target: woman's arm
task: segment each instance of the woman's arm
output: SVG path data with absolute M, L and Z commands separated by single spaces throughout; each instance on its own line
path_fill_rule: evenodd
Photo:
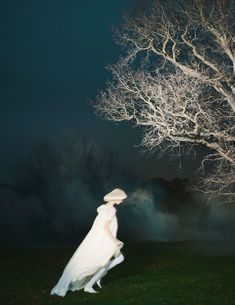
M 117 245 L 121 243 L 122 243 L 122 242 L 112 235 L 112 233 L 109 226 L 112 220 L 111 218 L 111 220 L 107 220 L 105 223 L 104 228 L 105 232 L 109 235 L 111 239 L 113 239 L 116 244 L 117 242 Z

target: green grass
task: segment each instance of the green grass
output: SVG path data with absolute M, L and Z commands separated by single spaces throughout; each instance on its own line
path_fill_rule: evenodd
M 64 267 L 76 248 L 58 249 L 11 250 L 7 249 L 1 251 L 0 259 L 3 264 L 0 275 L 0 302 L 4 305 L 37 305 L 41 304 L 90 305 L 172 305 L 224 305 L 235 305 L 235 256 L 231 254 L 213 255 L 214 249 L 209 247 L 206 252 L 202 245 L 182 242 L 168 243 L 130 243 L 126 242 L 123 251 L 125 258 L 124 262 L 111 270 L 102 280 L 103 289 L 96 287 L 99 292 L 98 294 L 90 294 L 82 291 L 70 292 L 63 298 L 49 295 L 51 289 L 58 280 Z M 217 249 L 217 245 L 213 246 Z

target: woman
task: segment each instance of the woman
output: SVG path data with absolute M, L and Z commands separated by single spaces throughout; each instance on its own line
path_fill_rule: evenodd
M 96 293 L 92 286 L 96 283 L 101 288 L 100 280 L 108 271 L 116 265 L 121 263 L 124 259 L 124 257 L 120 250 L 124 244 L 119 240 L 116 237 L 118 225 L 116 215 L 116 209 L 113 205 L 122 203 L 127 197 L 126 193 L 120 189 L 115 189 L 104 197 L 105 204 L 100 205 L 97 209 L 98 214 L 96 217 L 90 230 L 75 252 L 65 268 L 62 275 L 57 284 L 51 291 L 51 295 L 56 294 L 60 296 L 65 296 L 66 292 L 69 290 L 73 291 L 83 289 L 87 292 L 92 293 Z M 114 259 L 111 259 L 114 255 Z

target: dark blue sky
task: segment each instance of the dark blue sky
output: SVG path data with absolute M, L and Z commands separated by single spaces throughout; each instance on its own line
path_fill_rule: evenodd
M 60 0 L 23 1 L 9 0 L 0 4 L 1 28 L 1 45 L 0 49 L 1 63 L 0 77 L 1 81 L 0 99 L 1 103 L 0 120 L 1 140 L 0 163 L 1 171 L 0 180 L 9 180 L 18 157 L 28 151 L 35 142 L 41 137 L 57 138 L 61 135 L 67 133 L 75 133 L 108 143 L 123 152 L 123 156 L 136 161 L 145 173 L 157 170 L 156 176 L 176 176 L 176 164 L 167 162 L 157 162 L 154 157 L 144 159 L 138 154 L 139 149 L 134 146 L 140 143 L 140 133 L 137 129 L 127 128 L 122 124 L 116 125 L 110 122 L 104 121 L 95 115 L 87 99 L 94 99 L 99 90 L 105 87 L 105 83 L 109 75 L 105 68 L 108 64 L 116 61 L 121 51 L 119 46 L 113 42 L 111 27 L 122 22 L 121 14 L 136 2 L 132 0 L 108 0 L 90 1 L 74 0 L 70 1 Z

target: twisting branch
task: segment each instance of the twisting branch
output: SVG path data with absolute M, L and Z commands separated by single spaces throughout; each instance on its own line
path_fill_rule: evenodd
M 203 160 L 201 168 L 201 175 L 200 189 L 207 194 L 210 200 L 224 195 L 230 201 L 235 200 L 234 190 L 235 182 L 234 176 L 235 164 L 235 44 L 232 0 L 177 0 L 173 3 L 167 0 L 157 1 L 149 1 L 149 5 L 131 15 L 126 15 L 124 24 L 117 34 L 118 42 L 126 48 L 126 55 L 115 65 L 111 67 L 113 81 L 108 83 L 107 89 L 99 94 L 96 109 L 104 118 L 114 121 L 128 120 L 139 126 L 143 126 L 144 134 L 142 145 L 150 150 L 158 148 L 176 149 L 186 144 L 189 150 L 196 145 L 203 145 L 211 151 Z M 140 69 L 135 68 L 140 62 Z

